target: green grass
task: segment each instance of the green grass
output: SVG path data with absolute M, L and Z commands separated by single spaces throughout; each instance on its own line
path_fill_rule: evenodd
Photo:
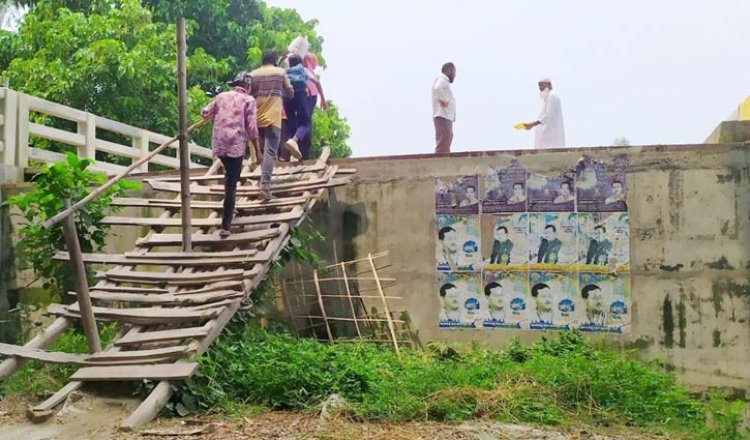
M 202 359 L 198 374 L 179 389 L 169 407 L 181 414 L 193 411 L 230 414 L 243 405 L 306 411 L 311 410 L 334 392 L 348 400 L 347 415 L 364 420 L 457 422 L 477 418 L 548 425 L 567 425 L 578 423 L 599 426 L 626 426 L 696 438 L 742 439 L 739 426 L 744 408 L 742 402 L 731 404 L 716 396 L 705 402 L 692 397 L 671 375 L 654 366 L 648 366 L 633 359 L 632 354 L 605 350 L 591 345 L 578 333 L 561 333 L 558 338 L 526 346 L 514 341 L 501 352 L 476 348 L 459 352 L 448 346 L 432 346 L 429 353 L 403 349 L 400 360 L 388 347 L 366 344 L 343 344 L 331 346 L 308 340 L 297 340 L 287 335 L 269 333 L 247 326 L 225 333 Z

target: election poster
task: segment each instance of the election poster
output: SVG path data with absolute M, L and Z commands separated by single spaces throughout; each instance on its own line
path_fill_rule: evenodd
M 529 213 L 529 230 L 528 243 L 530 263 L 530 270 L 576 271 L 577 251 L 577 232 L 578 226 L 577 213 L 571 212 L 556 213 L 548 212 L 546 213 Z
M 481 241 L 480 234 L 479 216 L 445 215 L 435 215 L 436 229 L 436 266 L 438 271 L 480 271 L 482 259 L 480 248 Z
M 453 179 L 436 179 L 435 191 L 436 209 L 436 214 L 462 214 L 466 215 L 479 214 L 480 205 L 478 179 L 477 175 L 463 176 Z
M 482 213 L 502 213 L 523 212 L 527 212 L 527 197 L 526 192 L 527 170 L 519 165 L 517 161 L 513 160 L 509 166 L 504 168 L 496 168 L 492 167 L 488 168 L 483 180 L 483 190 Z
M 515 213 L 511 214 L 483 214 L 481 218 L 482 249 L 483 253 L 484 270 L 495 271 L 527 271 L 529 260 L 528 240 L 529 220 L 529 213 Z
M 576 168 L 576 188 L 578 208 L 578 212 L 627 212 L 627 188 L 626 184 L 627 172 L 627 164 L 625 155 L 616 156 L 612 163 L 606 163 L 585 157 L 580 160 Z
M 440 299 L 441 309 L 438 324 L 440 328 L 476 328 L 482 319 L 482 314 L 480 297 L 481 293 L 481 276 L 477 273 L 462 273 L 440 272 L 437 276 L 437 293 Z
M 527 181 L 528 207 L 528 212 L 571 212 L 575 211 L 575 184 L 573 176 L 564 176 L 552 177 L 529 173 Z
M 631 291 L 630 275 L 626 274 L 608 274 L 585 272 L 579 272 L 579 281 L 580 295 L 583 305 L 579 318 L 578 328 L 582 331 L 593 332 L 618 333 L 628 332 L 630 327 Z
M 578 235 L 579 239 L 578 252 L 578 271 L 607 272 L 617 271 L 622 272 L 628 272 L 630 268 L 629 241 L 629 217 L 627 212 L 599 212 L 595 213 L 581 212 L 578 216 Z
M 570 330 L 576 321 L 578 307 L 575 299 L 577 291 L 578 281 L 576 273 L 530 271 L 528 276 L 531 308 L 529 328 L 535 330 Z
M 528 316 L 529 303 L 528 272 L 496 272 L 484 271 L 483 276 L 482 324 L 482 328 L 521 328 L 528 325 Z

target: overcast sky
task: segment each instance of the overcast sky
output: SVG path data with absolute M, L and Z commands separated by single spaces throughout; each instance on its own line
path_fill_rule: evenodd
M 458 112 L 452 151 L 527 149 L 533 144 L 533 133 L 513 131 L 514 122 L 534 120 L 540 107 L 536 80 L 549 76 L 562 102 L 568 146 L 610 145 L 615 137 L 626 136 L 633 145 L 703 142 L 720 120 L 725 119 L 750 92 L 750 48 L 747 44 L 750 0 L 638 0 L 616 1 L 586 0 L 495 1 L 395 0 L 363 1 L 341 0 L 266 0 L 270 5 L 296 8 L 304 19 L 319 19 L 318 32 L 325 38 L 323 53 L 329 66 L 321 75 L 328 96 L 338 104 L 352 127 L 351 141 L 355 156 L 367 156 L 433 152 L 434 144 L 429 87 L 444 61 L 456 62 L 458 73 L 454 86 Z

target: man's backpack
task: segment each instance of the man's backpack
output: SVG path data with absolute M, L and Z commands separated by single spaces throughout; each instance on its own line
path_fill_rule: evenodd
M 299 65 L 286 69 L 287 74 L 290 80 L 292 86 L 294 90 L 295 94 L 300 93 L 305 93 L 307 86 L 307 75 L 304 67 L 301 63 Z

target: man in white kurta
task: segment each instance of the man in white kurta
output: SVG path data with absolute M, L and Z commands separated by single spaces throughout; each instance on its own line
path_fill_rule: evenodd
M 561 102 L 558 96 L 552 93 L 552 87 L 551 80 L 545 78 L 538 82 L 540 93 L 540 97 L 543 103 L 538 117 L 536 121 L 523 125 L 527 131 L 536 127 L 534 148 L 539 149 L 565 147 L 565 137 Z

